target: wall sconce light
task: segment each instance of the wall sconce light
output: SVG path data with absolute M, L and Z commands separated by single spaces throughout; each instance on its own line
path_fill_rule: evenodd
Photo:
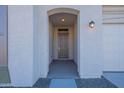
M 63 22 L 66 20 L 63 18 L 60 20 Z
M 94 28 L 95 26 L 95 22 L 93 21 L 92 20 L 89 24 L 90 29 L 91 28 Z

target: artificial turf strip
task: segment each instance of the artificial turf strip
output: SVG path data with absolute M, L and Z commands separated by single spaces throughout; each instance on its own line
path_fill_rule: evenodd
M 8 67 L 0 67 L 0 81 L 1 85 L 3 83 L 10 83 L 10 78 L 9 74 Z

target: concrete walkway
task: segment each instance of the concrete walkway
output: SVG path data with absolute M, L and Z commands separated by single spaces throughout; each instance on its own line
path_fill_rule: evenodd
M 114 84 L 118 87 L 120 88 L 124 88 L 124 72 L 105 72 L 104 71 L 103 76 Z

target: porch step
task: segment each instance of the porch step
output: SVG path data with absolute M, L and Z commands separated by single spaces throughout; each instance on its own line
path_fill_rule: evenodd
M 77 88 L 77 86 L 75 82 L 75 79 L 52 79 L 52 80 L 49 87 L 52 88 Z

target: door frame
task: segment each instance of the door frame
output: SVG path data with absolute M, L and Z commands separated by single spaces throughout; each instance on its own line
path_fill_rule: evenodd
M 57 59 L 60 60 L 66 60 L 67 59 L 68 61 L 69 57 L 69 44 L 68 45 L 68 57 L 66 58 L 59 58 L 59 48 L 58 50 L 59 45 L 58 42 L 59 42 L 58 40 L 59 36 L 58 36 L 60 32 L 59 33 L 58 29 L 68 29 L 68 32 L 66 32 L 68 35 L 68 40 L 67 38 L 68 44 L 69 42 L 69 29 L 70 31 L 69 27 L 58 27 L 57 30 L 57 43 L 56 41 L 57 45 L 57 50 L 56 48 L 57 54 Z M 63 31 L 62 33 L 64 33 Z

